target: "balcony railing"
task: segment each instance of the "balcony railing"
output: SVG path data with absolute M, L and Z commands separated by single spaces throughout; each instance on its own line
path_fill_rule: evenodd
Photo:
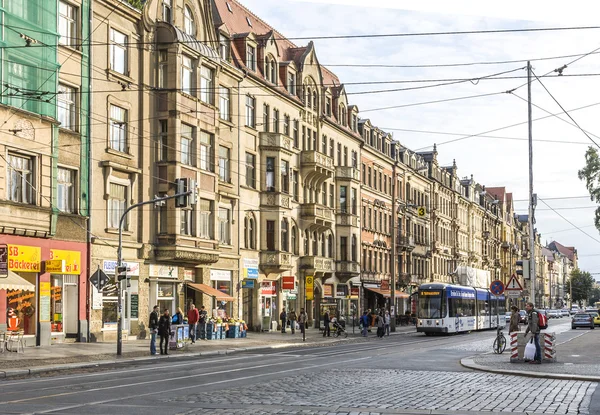
M 292 269 L 292 254 L 290 253 L 278 251 L 261 251 L 260 254 L 259 265 L 261 269 L 267 272 L 281 272 Z
M 359 220 L 358 216 L 347 213 L 342 212 L 338 212 L 336 215 L 336 225 L 340 226 L 344 226 L 359 227 Z
M 360 183 L 360 173 L 359 169 L 353 167 L 345 166 L 337 166 L 335 170 L 335 175 L 336 179 L 341 180 L 352 180 Z
M 301 154 L 301 166 L 305 184 L 310 185 L 314 188 L 318 188 L 324 181 L 333 177 L 334 171 L 334 164 L 333 159 L 324 154 L 323 154 L 313 150 L 309 151 L 303 151 Z
M 318 273 L 326 273 L 335 271 L 334 261 L 332 258 L 328 258 L 316 256 L 305 256 L 300 258 L 300 267 L 302 268 L 311 269 Z
M 279 149 L 287 151 L 296 153 L 298 150 L 294 148 L 293 143 L 293 139 L 281 133 L 265 132 L 259 133 L 260 139 L 260 146 L 263 148 L 268 148 Z
M 359 274 L 360 272 L 360 265 L 358 262 L 350 261 L 338 261 L 336 264 L 336 272 L 342 273 L 346 273 Z
M 289 209 L 291 209 L 291 195 L 283 193 L 273 192 L 261 192 L 260 198 L 261 206 L 274 207 L 279 207 Z

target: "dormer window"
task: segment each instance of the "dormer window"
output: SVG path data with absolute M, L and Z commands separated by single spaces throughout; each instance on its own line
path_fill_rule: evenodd
M 226 5 L 229 12 L 233 13 L 233 11 L 230 4 L 228 3 L 230 2 L 226 2 Z
M 229 40 L 225 35 L 221 34 L 219 36 L 219 51 L 220 57 L 224 60 L 229 60 L 230 51 L 229 50 L 229 44 L 230 46 Z
M 256 71 L 256 50 L 255 46 L 247 45 L 246 56 L 246 65 L 250 70 L 255 71 Z
M 346 126 L 347 124 L 347 115 L 345 106 L 342 103 L 339 108 L 339 121 L 341 125 Z
M 252 27 L 252 24 L 249 18 L 250 17 L 246 17 L 246 19 L 248 26 Z
M 331 97 L 327 97 L 326 99 L 325 108 L 325 112 L 327 116 L 331 116 L 331 106 L 332 102 L 331 101 Z
M 184 32 L 189 35 L 191 36 L 195 36 L 196 29 L 193 12 L 192 11 L 190 7 L 186 5 L 184 9 Z
M 292 95 L 295 95 L 296 85 L 296 76 L 293 72 L 288 72 L 287 87 L 288 93 Z
M 266 80 L 274 84 L 278 83 L 277 82 L 277 71 L 276 66 L 277 66 L 275 61 L 271 56 L 267 56 L 265 59 L 265 66 L 264 71 Z

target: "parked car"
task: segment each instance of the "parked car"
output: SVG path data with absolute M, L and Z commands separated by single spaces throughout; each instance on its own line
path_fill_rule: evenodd
M 565 309 L 561 309 L 563 310 L 560 310 L 561 315 L 564 317 L 570 317 L 570 313 L 569 310 Z
M 595 311 L 587 311 L 585 312 L 591 314 L 594 320 L 594 325 L 600 325 L 600 316 L 597 310 L 593 310 Z
M 572 319 L 572 329 L 575 329 L 579 327 L 586 327 L 591 329 L 595 328 L 593 316 L 589 313 L 580 312 L 575 314 Z
M 548 317 L 549 318 L 560 318 L 562 317 L 558 311 L 559 310 L 548 310 L 547 309 L 546 314 Z
M 527 324 L 527 312 L 524 310 L 519 310 L 520 318 L 519 322 L 522 324 Z
M 578 306 L 573 306 L 570 311 L 571 316 L 572 315 L 578 313 L 580 311 Z

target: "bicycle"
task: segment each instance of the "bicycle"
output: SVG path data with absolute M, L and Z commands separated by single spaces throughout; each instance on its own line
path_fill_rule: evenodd
M 506 347 L 507 341 L 505 336 L 503 335 L 501 327 L 497 327 L 497 335 L 494 341 L 493 345 L 493 349 L 494 353 L 498 354 L 502 354 L 504 351 Z

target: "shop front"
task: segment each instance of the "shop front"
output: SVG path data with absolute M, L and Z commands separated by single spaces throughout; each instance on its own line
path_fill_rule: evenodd
M 261 331 L 267 331 L 271 330 L 273 321 L 278 322 L 277 301 L 276 281 L 270 280 L 263 280 L 260 284 L 260 299 L 261 321 Z

